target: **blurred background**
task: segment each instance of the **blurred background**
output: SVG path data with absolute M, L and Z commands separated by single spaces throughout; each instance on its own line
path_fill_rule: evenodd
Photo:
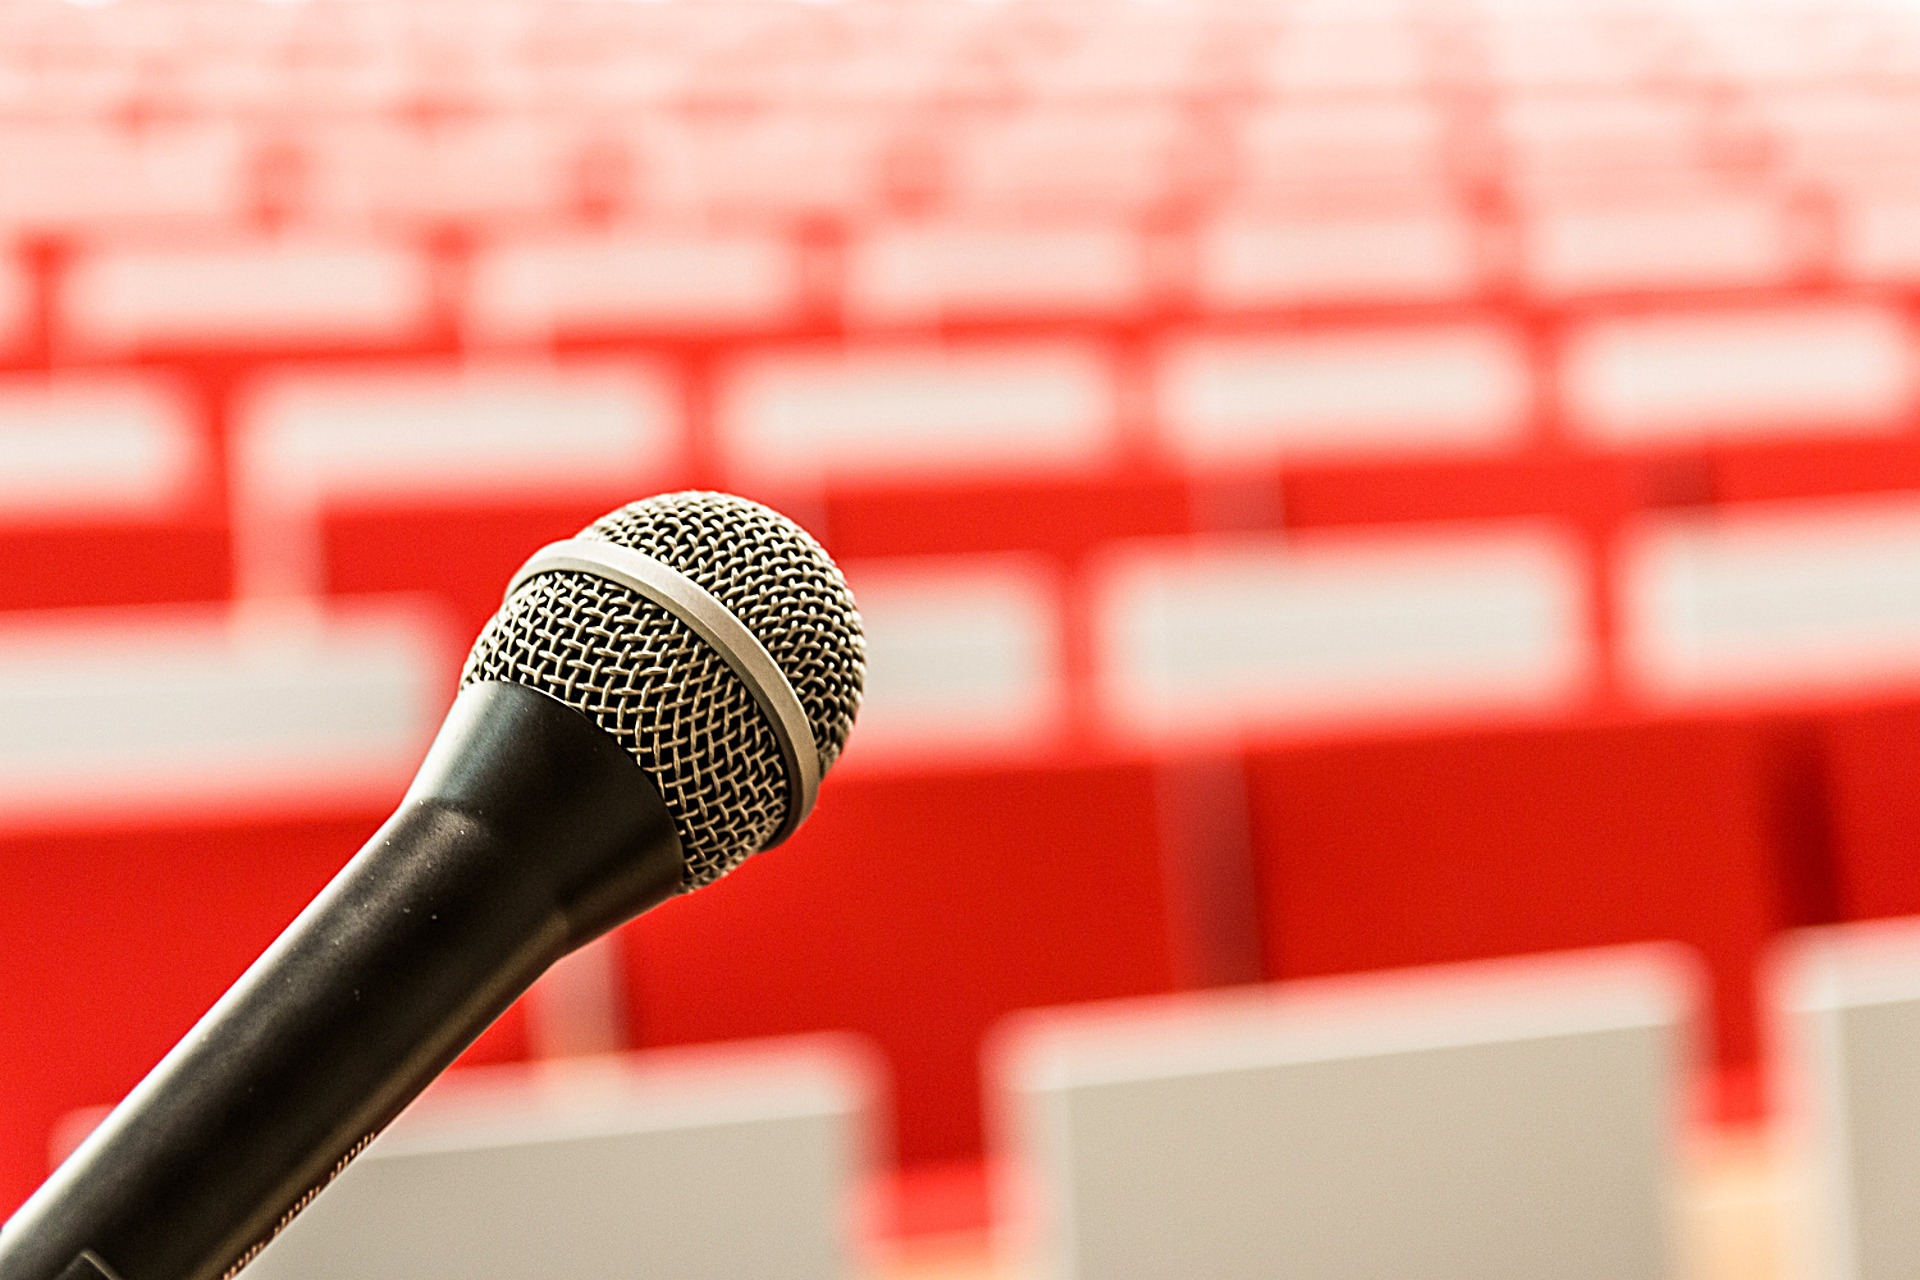
M 1757 1133 L 1771 1114 L 1762 957 L 1783 930 L 1920 912 L 1920 431 L 1914 315 L 1920 281 L 1920 5 L 1866 0 L 1108 0 L 544 0 L 121 0 L 0 2 L 0 1212 L 27 1196 L 81 1114 L 128 1090 L 390 812 L 450 698 L 465 649 L 527 553 L 637 495 L 690 486 L 742 491 L 799 519 L 848 570 L 871 637 L 868 696 L 848 752 L 796 840 L 563 966 L 468 1054 L 479 1065 L 817 1031 L 853 1031 L 876 1047 L 887 1095 L 875 1231 L 898 1238 L 979 1230 L 991 1217 L 980 1086 L 982 1044 L 1005 1015 L 1033 1007 L 1661 939 L 1691 947 L 1706 977 L 1688 1123 L 1702 1133 Z

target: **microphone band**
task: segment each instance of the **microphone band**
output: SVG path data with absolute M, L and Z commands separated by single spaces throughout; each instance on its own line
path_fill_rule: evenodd
M 574 538 L 551 543 L 537 551 L 516 573 L 504 593 L 509 600 L 521 586 L 540 574 L 563 571 L 585 573 L 625 587 L 670 612 L 716 651 L 747 687 L 769 723 L 784 760 L 788 781 L 787 815 L 765 847 L 781 844 L 810 812 L 816 798 L 821 775 L 819 756 L 811 726 L 791 682 L 749 628 L 711 593 L 673 567 L 643 553 L 602 539 Z

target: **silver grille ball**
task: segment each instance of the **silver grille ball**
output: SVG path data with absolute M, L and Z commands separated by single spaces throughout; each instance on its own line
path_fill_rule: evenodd
M 629 749 L 660 790 L 683 845 L 686 890 L 710 883 L 759 850 L 782 824 L 789 801 L 788 779 L 776 736 L 749 690 L 723 658 L 676 616 L 624 586 L 581 572 L 555 571 L 532 577 L 513 593 L 478 638 L 462 673 L 461 688 L 478 681 L 508 681 L 543 691 L 584 713 Z M 864 674 L 864 637 L 854 601 L 839 570 L 818 543 L 796 524 L 766 507 L 732 495 L 684 491 L 635 502 L 596 521 L 578 536 L 629 547 L 673 567 L 717 598 L 754 634 L 792 684 L 812 729 L 823 774 L 841 753 L 858 709 Z

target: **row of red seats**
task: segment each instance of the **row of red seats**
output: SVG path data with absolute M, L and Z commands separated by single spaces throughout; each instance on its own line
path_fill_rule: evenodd
M 1719 1109 L 1747 1115 L 1760 1103 L 1749 1076 L 1760 1060 L 1753 970 L 1769 935 L 1787 925 L 1920 909 L 1914 830 L 1920 830 L 1920 709 L 1889 709 L 1758 723 L 1694 720 L 1313 747 L 1177 766 L 1130 762 L 835 780 L 804 835 L 714 888 L 647 916 L 627 933 L 633 1041 L 653 1045 L 846 1026 L 876 1038 L 893 1066 L 897 1153 L 910 1164 L 966 1157 L 979 1148 L 976 1067 L 982 1037 L 1001 1016 L 1018 1008 L 1256 978 L 1294 976 L 1652 938 L 1679 938 L 1702 950 L 1712 979 L 1716 1055 L 1732 1084 Z M 19 835 L 0 840 L 0 986 L 10 993 L 0 1012 L 0 1205 L 17 1201 L 43 1172 L 49 1134 L 66 1111 L 116 1098 L 265 943 L 379 818 L 373 812 L 160 830 Z M 524 1053 L 524 1031 L 512 1017 L 483 1042 L 482 1057 Z
M 0 225 L 29 231 L 230 229 L 254 223 L 532 228 L 633 221 L 697 228 L 705 219 L 763 222 L 809 217 L 852 221 L 933 213 L 1176 222 L 1225 211 L 1357 216 L 1420 209 L 1486 218 L 1501 212 L 1495 194 L 1524 206 L 1646 204 L 1831 192 L 1844 199 L 1900 186 L 1915 159 L 1911 132 L 1920 97 L 1847 88 L 1731 99 L 1710 84 L 1687 90 L 1526 96 L 1492 101 L 1404 96 L 1357 102 L 1328 98 L 1208 109 L 1158 101 L 1116 107 L 1086 102 L 907 114 L 872 108 L 828 107 L 743 111 L 515 113 L 492 108 L 423 121 L 392 113 L 251 120 L 163 113 L 129 122 L 95 118 L 0 122 L 0 162 L 18 176 L 0 199 Z
M 486 486 L 424 498 L 371 473 L 334 491 L 248 490 L 254 395 L 291 368 L 348 386 L 372 369 L 446 368 L 490 344 L 660 370 L 665 462 L 644 483 L 742 485 L 796 511 L 850 564 L 1018 553 L 1054 571 L 1073 618 L 1064 645 L 1080 719 L 1092 716 L 1088 565 L 1130 538 L 1543 519 L 1572 534 L 1606 667 L 1619 531 L 1672 510 L 1920 487 L 1904 294 L 1880 291 L 1914 272 L 1909 205 L 1822 196 L 1911 166 L 1895 137 L 1909 107 L 1856 90 L 1910 84 L 1911 20 L 1868 9 L 1654 20 L 1603 7 L 1573 23 L 1404 11 L 1367 25 L 1300 10 L 1162 9 L 1113 35 L 1108 8 L 839 6 L 273 7 L 119 5 L 112 17 L 30 0 L 0 7 L 0 103 L 24 121 L 24 179 L 0 195 L 24 232 L 7 366 L 20 385 L 113 373 L 181 389 L 188 460 L 156 511 L 49 513 L 43 493 L 21 493 L 0 531 L 0 610 L 227 600 L 254 588 L 255 516 L 312 519 L 308 588 L 327 601 L 396 592 L 427 596 L 470 636 L 527 550 L 632 496 L 640 468 L 551 493 Z M 1042 760 L 848 764 L 800 839 L 626 935 L 632 1036 L 641 1045 L 840 1026 L 874 1035 L 894 1064 L 900 1156 L 919 1165 L 975 1151 L 978 1042 L 1001 1014 L 1033 1004 L 1651 937 L 1689 940 L 1709 959 L 1724 1080 L 1759 1064 L 1752 972 L 1767 935 L 1789 924 L 1920 909 L 1909 844 L 1918 713 L 1878 686 L 1884 706 L 1677 716 L 1612 697 L 1604 680 L 1570 710 L 1509 729 L 1392 726 L 1162 759 L 1085 732 Z M 979 444 L 984 418 L 926 426 L 931 453 L 886 475 L 854 465 L 906 433 L 826 438 L 861 405 L 819 394 L 816 365 L 761 395 L 776 434 L 795 402 L 828 426 L 779 438 L 790 470 L 741 468 L 723 416 L 741 366 L 841 351 L 848 272 L 871 227 L 820 218 L 706 258 L 700 238 L 622 257 L 579 235 L 517 259 L 534 320 L 477 333 L 467 309 L 498 242 L 459 219 L 530 206 L 614 229 L 665 192 L 738 206 L 836 210 L 859 198 L 925 214 L 954 196 L 1140 209 L 1173 177 L 1212 200 L 1318 217 L 1333 239 L 1260 240 L 1236 262 L 1328 257 L 1465 264 L 1370 294 L 1223 300 L 1201 285 L 1208 204 L 1092 241 L 1081 274 L 1149 284 L 1030 305 L 990 294 L 892 321 L 909 358 L 863 365 L 888 413 L 933 353 L 1003 344 L 1020 360 L 1064 346 L 1055 464 L 1030 470 Z M 0 1206 L 36 1182 L 61 1114 L 119 1096 L 370 831 L 385 809 L 364 795 L 163 819 L 100 810 L 8 823 L 0 856 Z M 1681 306 L 1706 312 L 1714 397 L 1782 375 L 1793 393 L 1610 432 L 1562 397 L 1563 353 L 1613 322 L 1662 324 L 1661 352 L 1701 339 Z M 1412 387 L 1385 422 L 1334 421 L 1320 453 L 1260 436 L 1271 422 L 1216 421 L 1215 454 L 1181 452 L 1157 390 L 1173 350 L 1225 311 L 1217 349 L 1188 368 L 1196 404 L 1350 400 L 1357 386 Z M 1643 274 L 1570 291 L 1611 297 L 1537 306 L 1516 288 L 1548 216 L 1509 201 L 1563 183 L 1582 198 L 1632 194 L 1655 207 L 1600 211 L 1572 239 L 1615 245 Z M 745 281 L 731 311 L 575 312 L 539 292 L 556 281 L 646 300 L 669 259 L 700 283 Z M 237 220 L 283 228 L 327 211 L 396 213 L 406 233 L 301 257 L 302 241 L 230 234 Z M 533 113 L 584 101 L 605 112 L 668 102 L 679 142 L 622 124 L 552 142 Z M 1833 338 L 1808 365 L 1765 357 L 1808 318 Z M 476 1053 L 510 1058 L 531 1050 L 517 1012 Z M 903 102 L 928 105 L 876 156 L 873 125 Z M 1640 96 L 1511 95 L 1542 84 L 1632 87 Z M 812 103 L 841 102 L 848 132 L 817 141 Z M 288 458 L 336 466 L 341 456 L 293 428 Z M 1277 338 L 1332 341 L 1308 354 L 1241 349 Z M 1702 392 L 1635 364 L 1670 404 Z M 1046 265 L 1073 246 L 1018 223 Z M 306 117 L 332 103 L 376 122 L 333 126 Z M 641 261 L 638 287 L 604 269 Z M 1730 1086 L 1723 1113 L 1756 1105 Z
M 1226 67 L 1253 84 L 1373 89 L 1415 86 L 1428 79 L 1534 84 L 1657 84 L 1690 74 L 1772 83 L 1907 73 L 1915 66 L 1911 18 L 1896 6 L 1823 3 L 1767 6 L 1733 20 L 1711 8 L 1656 10 L 1612 1 L 1561 7 L 1276 4 L 1166 8 L 1031 3 L 997 8 L 866 3 L 833 6 L 576 4 L 553 9 L 411 3 L 370 10 L 341 3 L 261 9 L 238 0 L 123 4 L 111 15 L 64 10 L 43 0 L 15 0 L 0 11 L 12 63 L 41 84 L 74 90 L 83 102 L 111 102 L 148 88 L 235 106 L 319 101 L 392 102 L 423 86 L 493 100 L 577 98 L 611 90 L 642 99 L 678 92 L 753 98 L 825 93 L 870 100 L 953 92 L 1128 92 L 1212 88 Z M 286 79 L 245 74 L 285 63 L 299 74 Z

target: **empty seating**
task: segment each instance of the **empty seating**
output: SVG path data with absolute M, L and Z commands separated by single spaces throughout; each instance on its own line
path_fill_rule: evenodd
M 1920 914 L 1920 706 L 1909 699 L 1874 707 L 1853 710 L 1833 716 L 1821 727 L 1822 767 L 1827 780 L 1827 807 L 1835 895 L 1842 919 L 1863 919 Z
M 584 1275 L 673 1277 L 678 1280 L 843 1280 L 854 1272 L 856 1191 L 872 1159 L 868 1113 L 875 1087 L 857 1044 L 818 1039 L 532 1068 L 498 1067 L 452 1077 L 409 1110 L 247 1269 L 254 1280 L 457 1280 L 484 1275 L 561 1280 Z
M 1165 991 L 1197 972 L 1167 917 L 1182 898 L 1152 780 L 1196 753 L 1247 784 L 1257 875 L 1234 880 L 1237 911 L 1264 913 L 1266 973 L 1277 978 L 1669 936 L 1706 953 L 1724 1063 L 1753 1062 L 1752 963 L 1780 924 L 1920 908 L 1910 864 L 1908 721 L 1858 709 L 1913 693 L 1912 518 L 1905 505 L 1754 513 L 1756 500 L 1920 488 L 1910 289 L 1920 279 L 1919 10 L 1860 0 L 1725 7 L 1317 0 L 1251 5 L 588 3 L 0 3 L 0 659 L 41 609 L 184 605 L 214 634 L 234 601 L 305 596 L 315 618 L 406 618 L 386 642 L 199 643 L 161 691 L 135 690 L 97 769 L 63 782 L 59 832 L 7 806 L 55 768 L 23 711 L 74 699 L 0 696 L 0 992 L 32 1026 L 0 1025 L 0 1210 L 39 1178 L 51 1118 L 121 1093 L 378 817 L 459 654 L 529 550 L 652 488 L 736 487 L 799 516 L 847 565 L 871 610 L 871 703 L 812 835 L 630 933 L 635 1038 L 651 1043 L 844 1026 L 871 1031 L 896 1067 L 907 1160 L 973 1153 L 976 1042 L 999 1014 L 1034 1003 Z M 52 672 L 84 701 L 167 654 L 90 613 Z M 270 683 L 280 655 L 321 666 L 261 697 L 268 742 L 229 770 L 205 763 L 236 740 L 177 742 Z M 1824 772 L 1778 748 L 1772 715 L 1834 716 Z M 219 811 L 130 818 L 159 789 Z M 1831 846 L 1802 818 L 1829 798 Z M 77 918 L 93 884 L 109 927 Z M 413 595 L 398 612 L 343 597 Z M 67 1008 L 99 1015 L 63 1039 Z
M 1554 1275 L 1572 1280 L 1652 1280 L 1669 1274 L 1676 1101 L 1685 1079 L 1692 983 L 1685 959 L 1662 948 L 1636 948 L 1032 1014 L 1016 1023 L 996 1060 L 1006 1157 L 1019 1171 L 1014 1212 L 1039 1273 L 1067 1280 L 1192 1276 L 1321 1280 L 1358 1275 L 1447 1280 Z
M 1441 734 L 1423 740 L 1275 747 L 1250 762 L 1248 794 L 1269 976 L 1300 977 L 1669 938 L 1697 948 L 1711 983 L 1718 1060 L 1723 1066 L 1748 1067 L 1759 1053 L 1753 974 L 1772 932 L 1788 924 L 1818 918 L 1826 906 L 1787 878 L 1787 869 L 1818 859 L 1798 798 L 1792 739 L 1770 724 L 1704 721 Z
M 1772 993 L 1782 1049 L 1783 1119 L 1807 1194 L 1799 1273 L 1841 1280 L 1889 1280 L 1912 1275 L 1920 1257 L 1920 1169 L 1913 1157 L 1920 1144 L 1920 921 L 1909 919 L 1805 931 L 1782 948 Z
M 627 931 L 634 1027 L 641 1044 L 660 1045 L 827 1028 L 860 1032 L 881 1047 L 892 1075 L 896 1151 L 907 1162 L 972 1158 L 979 1152 L 978 1047 L 990 1027 L 1009 1011 L 1040 1005 L 1174 990 L 1186 966 L 1169 920 L 1152 772 L 1139 766 L 978 766 L 930 771 L 849 762 L 828 780 L 818 811 L 789 844 L 753 859 L 723 881 L 645 916 Z

